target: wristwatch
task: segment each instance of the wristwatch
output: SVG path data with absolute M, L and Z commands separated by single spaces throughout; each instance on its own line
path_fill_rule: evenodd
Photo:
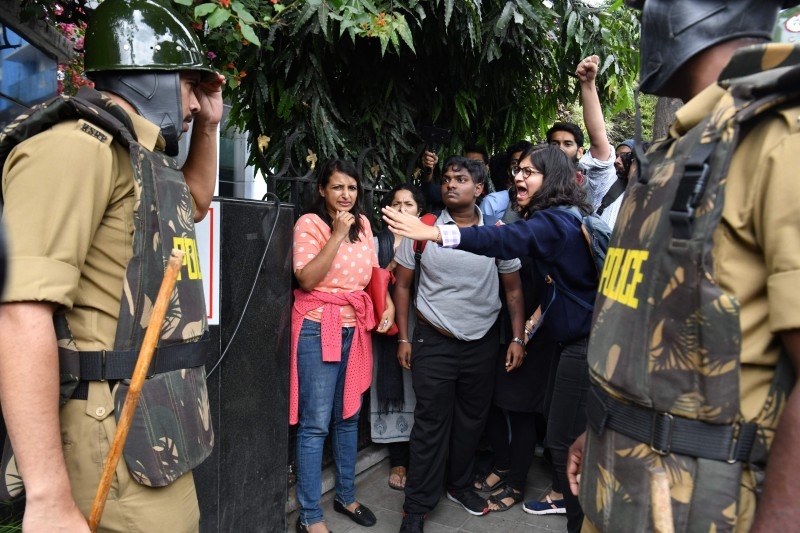
M 515 342 L 519 344 L 524 347 L 525 345 L 525 341 L 521 338 L 517 337 L 513 337 L 510 342 Z

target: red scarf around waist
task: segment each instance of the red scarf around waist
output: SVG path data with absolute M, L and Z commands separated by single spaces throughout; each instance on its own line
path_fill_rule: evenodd
M 359 410 L 361 403 L 361 394 L 369 388 L 372 375 L 372 351 L 370 331 L 375 327 L 374 313 L 371 300 L 364 291 L 337 293 L 329 293 L 317 291 L 308 292 L 295 288 L 292 313 L 289 424 L 296 424 L 299 420 L 299 385 L 297 367 L 297 350 L 300 330 L 306 314 L 313 309 L 323 307 L 321 329 L 322 361 L 327 362 L 341 362 L 342 325 L 341 316 L 341 306 L 351 305 L 355 309 L 356 323 L 354 335 L 350 350 L 345 379 L 342 417 L 347 419 Z

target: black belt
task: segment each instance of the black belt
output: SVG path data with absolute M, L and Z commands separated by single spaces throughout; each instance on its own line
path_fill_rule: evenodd
M 419 320 L 426 325 L 430 327 L 440 334 L 448 338 L 453 339 L 457 339 L 454 335 L 448 331 L 441 328 L 433 324 L 417 309 L 416 314 Z
M 649 445 L 652 451 L 660 455 L 666 455 L 673 453 L 694 457 L 725 461 L 732 463 L 741 461 L 749 463 L 756 439 L 758 425 L 754 423 L 739 423 L 731 425 L 719 425 L 677 416 L 664 412 L 659 412 L 638 405 L 622 402 L 608 395 L 594 384 L 590 391 L 590 398 L 587 407 L 587 416 L 588 424 L 598 435 L 602 435 L 605 428 L 609 428 L 633 439 Z
M 61 371 L 80 377 L 81 382 L 71 398 L 76 399 L 86 399 L 89 381 L 111 381 L 131 378 L 140 352 L 131 350 L 76 351 L 59 348 L 59 360 Z M 156 348 L 147 374 L 148 377 L 161 373 L 205 365 L 207 357 L 207 348 L 205 343 L 209 340 L 208 334 L 196 342 L 182 343 Z

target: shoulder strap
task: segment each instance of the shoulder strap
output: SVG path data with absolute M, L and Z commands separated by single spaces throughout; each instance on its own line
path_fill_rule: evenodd
M 415 262 L 414 279 L 414 293 L 416 294 L 418 288 L 420 276 L 421 257 L 427 241 L 415 241 L 413 245 Z M 434 212 L 432 213 L 428 213 L 422 216 L 421 219 L 424 223 L 430 226 L 433 226 L 438 218 L 440 212 Z
M 701 141 L 690 154 L 673 203 L 670 210 L 670 218 L 676 238 L 686 240 L 691 234 L 696 210 L 699 206 L 709 178 L 711 167 L 709 162 L 717 146 L 723 139 L 723 134 L 735 136 L 725 155 L 725 161 L 718 164 L 728 165 L 739 141 L 741 127 L 749 122 L 755 117 L 789 102 L 796 102 L 800 97 L 800 92 L 797 88 L 800 81 L 800 63 L 772 69 L 722 83 L 723 87 L 728 86 L 732 100 L 722 99 L 717 107 L 705 120 L 706 125 Z M 754 48 L 750 53 L 757 54 L 761 52 Z
M 425 214 L 421 217 L 421 221 L 430 226 L 434 226 L 440 212 L 434 212 Z M 415 259 L 418 254 L 421 255 L 426 245 L 427 241 L 415 241 L 413 247 L 415 254 Z
M 568 207 L 564 206 L 558 208 L 569 213 L 579 221 L 581 230 L 592 258 L 594 261 L 594 253 L 591 242 L 591 238 L 587 229 L 584 223 L 584 216 L 578 207 L 573 205 Z
M 60 96 L 35 106 L 27 113 L 20 115 L 6 126 L 0 133 L 0 169 L 13 148 L 25 140 L 67 120 L 82 118 L 95 125 L 114 136 L 114 139 L 126 147 L 137 140 L 130 117 L 117 105 L 111 100 L 92 88 L 83 86 L 74 97 Z M 3 198 L 0 194 L 0 204 Z
M 606 208 L 612 204 L 624 191 L 628 183 L 620 178 L 618 178 L 604 196 L 596 212 L 598 216 L 602 214 Z

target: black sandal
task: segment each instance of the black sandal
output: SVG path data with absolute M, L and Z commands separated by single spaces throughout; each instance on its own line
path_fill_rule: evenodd
M 493 468 L 492 471 L 480 480 L 476 480 L 476 483 L 474 487 L 476 491 L 483 492 L 492 492 L 504 486 L 506 482 L 506 478 L 510 470 L 499 470 Z M 488 485 L 486 480 L 491 473 L 498 477 L 498 481 L 492 485 Z
M 522 502 L 524 498 L 524 494 L 522 492 L 514 490 L 511 486 L 506 485 L 501 492 L 490 496 L 489 503 L 496 505 L 497 509 L 490 509 L 491 512 L 502 512 L 507 510 L 517 504 Z M 503 500 L 507 498 L 512 498 L 512 504 L 506 504 Z

